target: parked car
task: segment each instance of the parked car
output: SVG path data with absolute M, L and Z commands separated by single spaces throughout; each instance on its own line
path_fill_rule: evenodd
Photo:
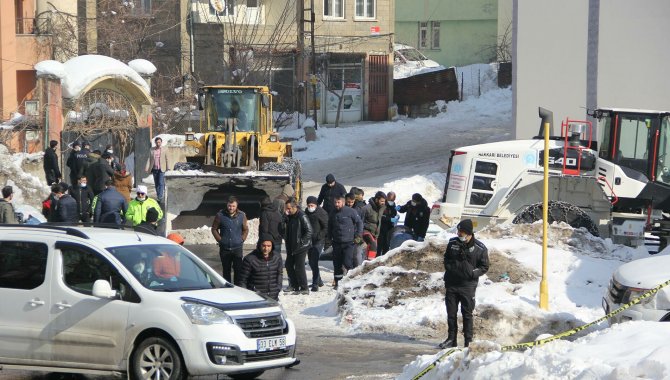
M 613 275 L 608 289 L 603 298 L 602 305 L 606 314 L 628 303 L 648 291 L 665 282 L 670 280 L 670 256 L 664 255 L 640 259 L 621 265 Z M 658 321 L 665 322 L 670 321 L 670 286 L 666 286 L 654 295 L 643 300 L 638 304 L 632 306 L 609 319 L 610 324 L 634 320 Z
M 248 290 L 233 286 L 195 255 L 183 247 L 165 238 L 103 227 L 18 226 L 0 226 L 0 367 L 58 372 L 94 374 L 127 374 L 130 379 L 181 379 L 189 375 L 226 374 L 234 378 L 253 379 L 268 369 L 288 366 L 295 362 L 296 329 L 277 303 Z

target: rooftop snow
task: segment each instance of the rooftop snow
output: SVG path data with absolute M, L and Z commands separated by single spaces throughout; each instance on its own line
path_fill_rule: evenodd
M 136 59 L 128 62 L 128 66 L 134 70 L 138 73 L 142 75 L 151 75 L 156 72 L 157 68 L 150 61 L 143 59 Z

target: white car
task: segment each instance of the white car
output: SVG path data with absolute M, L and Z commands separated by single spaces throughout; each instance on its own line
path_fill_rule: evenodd
M 127 374 L 130 379 L 181 379 L 189 375 L 226 374 L 234 378 L 253 379 L 268 369 L 288 366 L 295 362 L 296 329 L 279 305 L 253 292 L 228 284 L 218 273 L 189 251 L 167 239 L 140 233 L 104 228 L 40 226 L 0 226 L 0 368 L 95 374 Z
M 609 288 L 603 298 L 603 308 L 607 314 L 628 303 L 648 291 L 665 282 L 670 280 L 670 256 L 664 255 L 635 260 L 620 266 L 614 274 L 610 282 Z M 663 288 L 654 295 L 643 300 L 639 304 L 633 305 L 609 319 L 610 324 L 634 320 L 661 321 L 670 321 L 670 285 Z

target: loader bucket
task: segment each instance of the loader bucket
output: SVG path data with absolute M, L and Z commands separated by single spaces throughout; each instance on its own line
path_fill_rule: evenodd
M 247 219 L 257 218 L 260 214 L 260 202 L 264 196 L 268 196 L 272 199 L 280 195 L 284 186 L 291 183 L 289 172 L 269 172 L 257 171 L 238 173 L 225 173 L 210 171 L 203 172 L 199 171 L 170 171 L 165 173 L 167 224 L 167 230 L 198 228 L 211 225 L 216 214 L 220 210 L 226 208 L 228 197 L 232 195 L 238 198 L 238 208 L 247 214 Z

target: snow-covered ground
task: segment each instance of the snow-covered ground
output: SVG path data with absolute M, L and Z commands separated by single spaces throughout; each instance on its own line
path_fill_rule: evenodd
M 476 300 L 475 341 L 471 347 L 443 359 L 421 379 L 471 378 L 538 379 L 591 379 L 670 378 L 667 339 L 670 334 L 670 324 L 644 322 L 626 323 L 610 327 L 603 323 L 566 340 L 558 340 L 526 351 L 502 352 L 500 345 L 532 340 L 539 336 L 561 332 L 602 317 L 601 300 L 613 272 L 623 263 L 647 256 L 646 250 L 622 247 L 565 226 L 551 226 L 548 257 L 549 311 L 540 310 L 538 306 L 541 265 L 540 226 L 496 226 L 477 235 L 488 246 L 493 264 L 488 274 L 481 278 Z M 417 191 L 431 202 L 441 196 L 449 147 L 509 138 L 511 130 L 511 89 L 495 89 L 489 80 L 483 80 L 481 98 L 467 92 L 465 101 L 448 103 L 444 113 L 425 119 L 400 119 L 381 123 L 360 123 L 339 128 L 319 128 L 316 142 L 305 142 L 303 129 L 288 126 L 281 135 L 295 139 L 294 149 L 315 182 L 303 195 L 313 195 L 328 172 L 332 172 L 347 186 L 362 186 L 370 196 L 376 190 L 395 190 L 401 204 Z M 386 255 L 350 272 L 337 291 L 327 286 L 308 296 L 281 295 L 280 302 L 299 327 L 329 329 L 335 334 L 374 333 L 417 337 L 437 343 L 446 335 L 446 312 L 444 308 L 441 255 L 453 231 L 441 231 L 422 243 L 408 242 Z M 3 154 L 0 150 L 0 180 L 18 187 L 15 203 L 37 205 L 46 195 L 46 186 L 36 178 L 41 165 L 29 162 L 36 157 Z M 444 353 L 436 348 L 406 365 L 402 374 L 387 374 L 378 378 L 410 379 Z M 485 79 L 491 76 L 480 73 L 489 65 L 477 65 L 463 69 L 465 77 L 479 75 Z M 359 166 L 349 165 L 353 157 L 373 164 Z M 332 271 L 325 267 L 322 273 L 325 282 L 332 280 Z M 209 236 L 207 228 L 193 231 L 194 236 Z M 428 155 L 428 159 L 413 157 L 419 149 Z M 35 165 L 32 175 L 24 170 Z

